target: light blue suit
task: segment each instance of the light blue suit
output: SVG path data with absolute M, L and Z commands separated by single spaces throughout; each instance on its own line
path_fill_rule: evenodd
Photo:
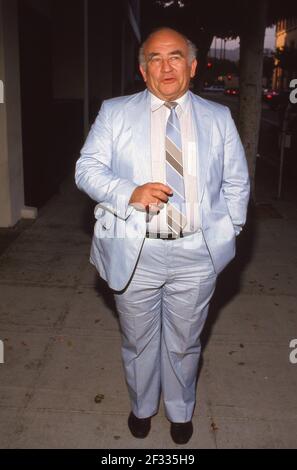
M 81 152 L 81 156 L 76 165 L 76 185 L 88 194 L 91 198 L 100 203 L 95 214 L 97 221 L 91 251 L 91 261 L 96 267 L 102 278 L 106 280 L 112 289 L 121 290 L 127 285 L 132 273 L 143 242 L 146 228 L 145 213 L 128 206 L 130 196 L 136 187 L 152 180 L 150 153 L 150 97 L 148 91 L 129 96 L 116 98 L 103 102 L 101 109 Z M 201 98 L 190 92 L 193 115 L 195 120 L 198 146 L 198 188 L 201 226 L 217 275 L 235 255 L 235 237 L 240 231 L 246 220 L 246 213 L 249 196 L 249 180 L 246 161 L 242 145 L 228 108 Z
M 197 152 L 199 215 L 201 231 L 195 235 L 174 241 L 152 240 L 145 238 L 146 226 L 146 213 L 128 205 L 132 193 L 137 186 L 152 181 L 150 142 L 150 96 L 147 90 L 130 96 L 116 98 L 104 101 L 83 148 L 76 167 L 76 185 L 97 202 L 95 213 L 96 221 L 91 251 L 91 260 L 101 275 L 115 291 L 115 298 L 123 334 L 122 354 L 134 414 L 139 417 L 147 417 L 157 412 L 160 389 L 162 387 L 166 414 L 171 421 L 183 422 L 191 419 L 195 402 L 195 380 L 200 354 L 200 333 L 207 315 L 208 307 L 214 289 L 216 277 L 235 255 L 235 239 L 245 222 L 249 195 L 249 180 L 246 159 L 236 128 L 228 108 L 201 98 L 189 92 L 196 132 Z M 181 245 L 183 240 L 188 243 L 188 252 Z

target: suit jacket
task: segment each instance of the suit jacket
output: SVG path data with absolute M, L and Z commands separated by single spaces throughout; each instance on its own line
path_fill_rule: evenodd
M 146 228 L 146 213 L 128 205 L 131 194 L 137 186 L 152 181 L 150 147 L 150 95 L 147 90 L 133 95 L 115 98 L 104 101 L 82 149 L 80 157 L 77 162 L 75 179 L 78 187 L 99 203 L 95 210 L 96 221 L 92 243 L 90 259 L 97 269 L 102 278 L 106 280 L 112 289 L 121 290 L 125 288 L 134 270 L 144 239 Z M 201 227 L 215 269 L 218 274 L 235 255 L 235 238 L 245 223 L 249 194 L 249 181 L 247 165 L 243 148 L 236 128 L 228 108 L 201 98 L 189 91 L 196 132 L 199 206 Z

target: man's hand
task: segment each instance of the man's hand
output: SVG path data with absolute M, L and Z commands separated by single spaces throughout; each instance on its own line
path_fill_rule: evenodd
M 133 192 L 130 199 L 129 204 L 134 206 L 138 210 L 156 213 L 163 207 L 163 203 L 167 203 L 170 195 L 174 194 L 173 193 L 172 189 L 168 186 L 158 182 L 150 182 L 143 185 L 137 187 Z

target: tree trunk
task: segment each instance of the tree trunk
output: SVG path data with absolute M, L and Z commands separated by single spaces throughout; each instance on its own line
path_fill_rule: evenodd
M 263 57 L 264 43 L 264 39 L 266 24 L 267 8 L 268 4 L 267 0 L 263 0 L 256 3 L 252 9 L 247 5 L 246 18 L 246 27 L 243 31 L 240 37 L 240 93 L 239 116 L 239 130 L 245 150 L 248 164 L 251 182 L 251 197 L 255 203 L 255 172 L 259 135 L 261 115 Z

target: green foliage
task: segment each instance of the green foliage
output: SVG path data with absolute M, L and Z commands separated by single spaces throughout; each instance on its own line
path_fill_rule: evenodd
M 149 5 L 163 11 L 168 18 L 171 15 L 179 17 L 182 21 L 187 18 L 188 24 L 195 23 L 197 31 L 205 30 L 218 37 L 225 38 L 233 38 L 238 36 L 246 29 L 252 26 L 251 20 L 258 4 L 260 0 L 228 0 L 226 3 L 221 0 L 213 0 L 210 2 L 204 2 L 197 0 L 144 0 L 143 4 Z M 271 26 L 281 19 L 297 16 L 297 2 L 290 0 L 268 0 L 266 25 Z

